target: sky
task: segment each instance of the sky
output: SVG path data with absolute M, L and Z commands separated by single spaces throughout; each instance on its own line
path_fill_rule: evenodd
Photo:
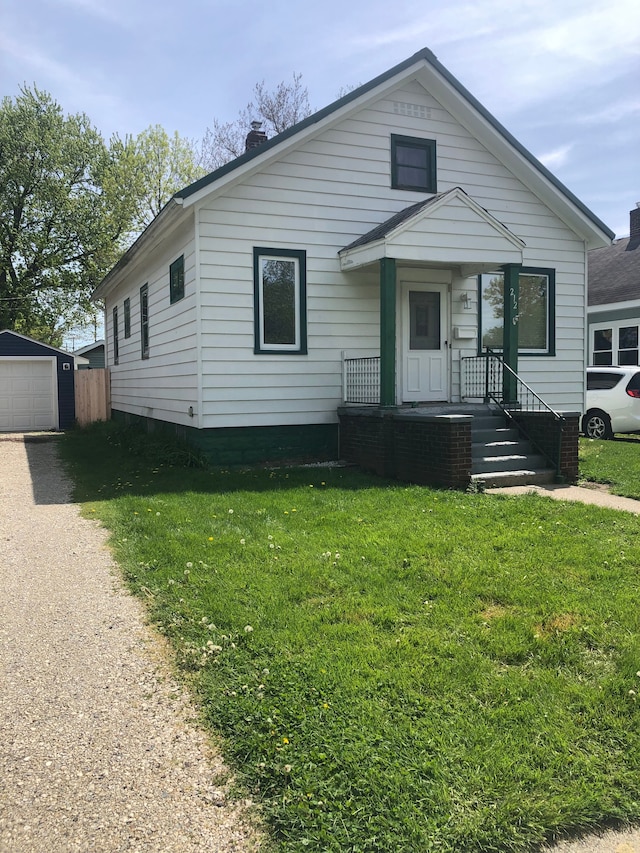
M 215 119 L 231 122 L 251 98 L 254 85 L 263 79 L 269 89 L 300 72 L 314 110 L 335 101 L 342 88 L 364 83 L 425 47 L 530 151 L 620 237 L 629 233 L 629 212 L 640 199 L 640 0 L 435 0 L 218 0 L 0 0 L 0 95 L 16 97 L 25 84 L 51 93 L 66 113 L 85 112 L 104 136 L 136 134 L 155 123 L 198 141 Z

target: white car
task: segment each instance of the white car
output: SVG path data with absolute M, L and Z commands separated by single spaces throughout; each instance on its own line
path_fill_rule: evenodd
M 587 372 L 586 410 L 582 420 L 582 430 L 587 437 L 601 439 L 611 439 L 615 433 L 627 433 L 640 431 L 640 366 L 607 366 L 605 367 L 588 367 Z

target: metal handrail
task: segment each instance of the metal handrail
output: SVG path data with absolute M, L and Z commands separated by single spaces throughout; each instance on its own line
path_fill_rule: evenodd
M 546 403 L 504 360 L 500 354 L 486 347 L 486 352 L 477 356 L 466 356 L 461 360 L 466 364 L 463 369 L 464 387 L 463 399 L 482 397 L 485 403 L 494 402 L 524 436 L 555 466 L 556 472 L 560 475 L 560 464 L 563 416 Z M 520 412 L 542 412 L 550 414 L 558 425 L 558 433 L 556 451 L 554 457 L 530 435 L 521 421 L 515 419 L 514 414 Z

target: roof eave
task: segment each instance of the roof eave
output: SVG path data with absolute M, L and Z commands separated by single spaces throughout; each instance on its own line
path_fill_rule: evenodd
M 151 238 L 162 232 L 162 230 L 171 226 L 173 218 L 182 210 L 182 200 L 174 196 L 160 211 L 153 220 L 137 238 L 134 242 L 124 253 L 120 259 L 96 287 L 91 296 L 92 301 L 102 300 L 110 289 L 117 284 L 118 279 L 123 272 L 145 248 Z

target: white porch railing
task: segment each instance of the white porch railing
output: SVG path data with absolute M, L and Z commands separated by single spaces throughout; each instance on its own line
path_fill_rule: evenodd
M 378 405 L 380 401 L 380 356 L 348 357 L 343 353 L 343 399 L 345 403 L 353 403 Z

